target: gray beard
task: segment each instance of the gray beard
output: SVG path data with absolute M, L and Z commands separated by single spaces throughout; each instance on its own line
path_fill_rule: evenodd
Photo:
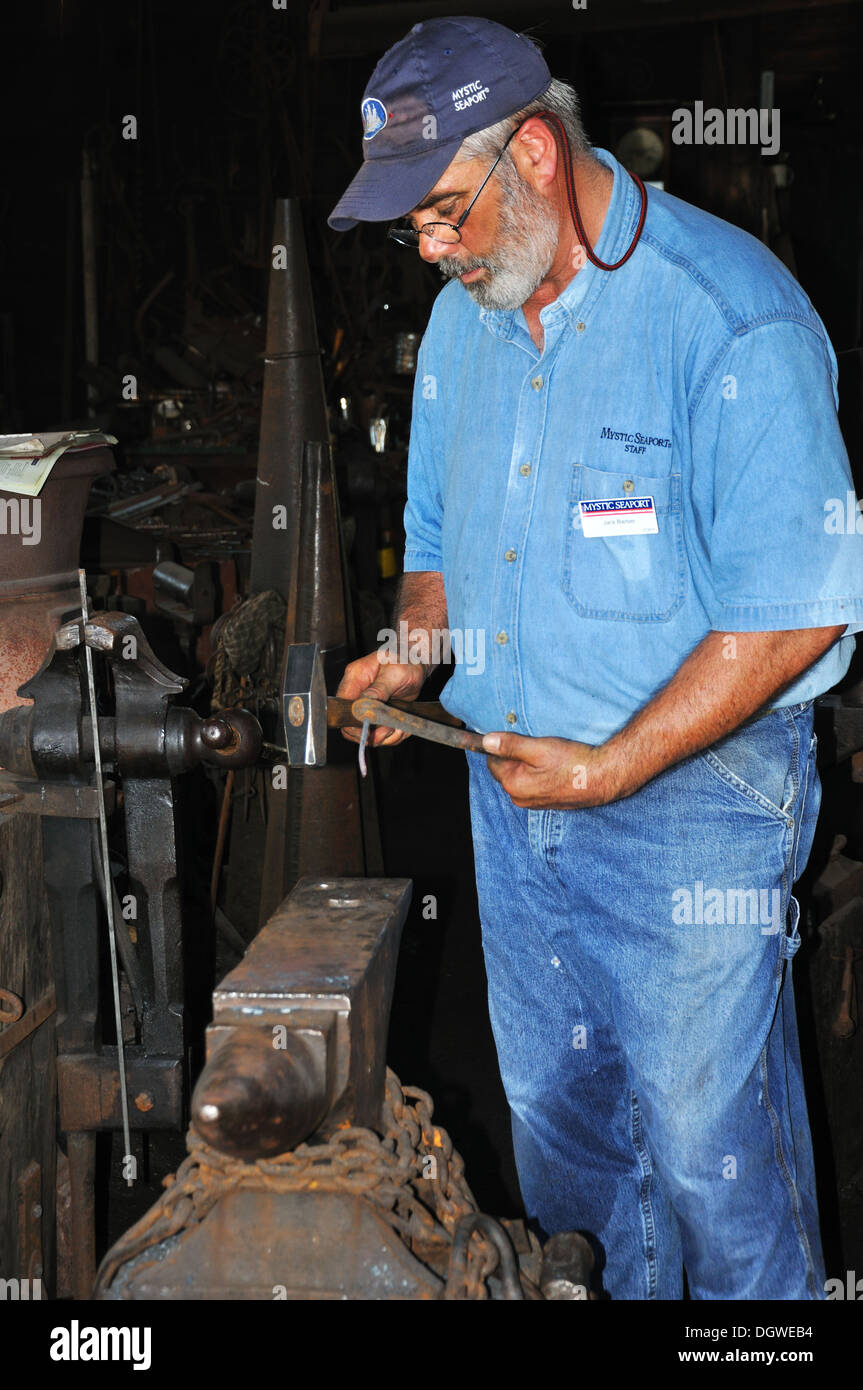
M 469 256 L 462 260 L 452 256 L 440 261 L 438 267 L 444 279 L 452 278 L 483 266 L 488 272 L 487 278 L 462 286 L 482 309 L 511 310 L 521 307 L 538 288 L 553 263 L 558 241 L 558 218 L 547 202 L 520 178 L 514 166 L 505 159 L 501 165 L 502 198 L 498 229 L 502 242 L 501 250 L 483 257 Z

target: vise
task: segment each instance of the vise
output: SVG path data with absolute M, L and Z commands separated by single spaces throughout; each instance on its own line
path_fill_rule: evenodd
M 0 813 L 42 816 L 45 881 L 49 900 L 56 997 L 60 1127 L 66 1136 L 70 1170 L 73 1286 L 78 1297 L 88 1297 L 94 1271 L 93 1200 L 96 1131 L 122 1128 L 128 1137 L 130 1110 L 134 1128 L 183 1128 L 188 1087 L 184 995 L 182 918 L 172 778 L 201 762 L 224 767 L 248 766 L 260 758 L 261 731 L 247 711 L 230 710 L 208 719 L 172 702 L 187 683 L 158 661 L 136 619 L 127 613 L 102 613 L 60 626 L 40 669 L 17 692 L 34 703 L 0 712 Z M 109 921 L 115 1001 L 115 1039 L 106 1040 L 101 1017 L 103 955 L 101 929 L 103 914 Z M 114 818 L 113 835 L 125 868 L 119 890 L 96 832 L 123 806 L 123 837 Z M 118 956 L 122 965 L 135 1018 L 133 1027 L 121 1020 Z M 96 753 L 94 730 L 105 778 L 93 778 Z M 130 1182 L 135 1160 L 126 1152 L 123 1176 Z

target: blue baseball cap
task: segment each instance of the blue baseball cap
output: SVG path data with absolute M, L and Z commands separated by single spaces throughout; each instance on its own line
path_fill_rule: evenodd
M 336 231 L 348 230 L 360 221 L 389 221 L 405 215 L 428 194 L 469 135 L 494 124 L 526 106 L 548 88 L 553 78 L 539 50 L 529 39 L 492 20 L 470 16 L 454 16 L 421 22 L 381 57 L 366 88 L 361 109 L 363 128 L 363 165 L 327 220 Z

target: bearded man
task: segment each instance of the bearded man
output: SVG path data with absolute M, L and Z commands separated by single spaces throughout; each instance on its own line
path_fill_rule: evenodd
M 445 629 L 486 634 L 486 669 L 455 665 L 442 704 L 484 737 L 488 757 L 469 753 L 471 817 L 490 1009 L 526 1211 L 541 1234 L 581 1229 L 593 1240 L 597 1282 L 616 1299 L 680 1299 L 685 1275 L 693 1299 L 822 1299 L 824 1278 L 809 1133 L 790 974 L 800 937 L 793 886 L 809 855 L 819 803 L 812 702 L 845 674 L 863 618 L 863 537 L 825 529 L 825 506 L 853 486 L 836 418 L 836 357 L 807 295 L 771 253 L 745 233 L 631 177 L 612 155 L 587 143 L 573 89 L 554 79 L 532 42 L 489 20 L 460 16 L 418 24 L 379 61 L 363 98 L 364 164 L 329 219 L 332 228 L 399 219 L 389 235 L 438 266 L 445 280 L 419 351 L 409 453 L 405 567 L 394 620 L 429 638 Z M 416 698 L 430 668 L 372 653 L 349 666 L 338 694 Z M 404 735 L 379 728 L 372 742 L 394 744 Z

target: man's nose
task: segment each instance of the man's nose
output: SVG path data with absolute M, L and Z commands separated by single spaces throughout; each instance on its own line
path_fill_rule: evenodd
M 421 234 L 419 238 L 419 255 L 426 261 L 433 264 L 457 251 L 459 242 L 445 242 L 426 234 Z

